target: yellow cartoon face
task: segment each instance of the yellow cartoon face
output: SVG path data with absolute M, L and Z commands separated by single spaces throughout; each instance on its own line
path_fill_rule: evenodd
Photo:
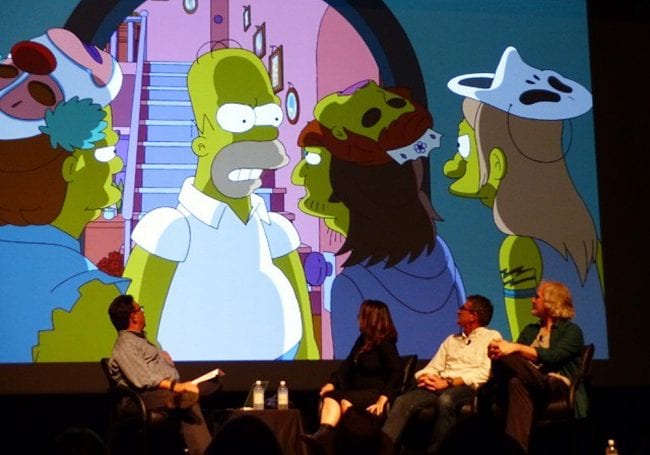
M 122 195 L 120 189 L 116 187 L 112 177 L 123 169 L 123 163 L 116 153 L 116 145 L 119 139 L 117 132 L 113 128 L 111 110 L 108 106 L 103 109 L 106 113 L 104 120 L 107 124 L 103 131 L 106 137 L 96 143 L 94 148 L 86 150 L 78 149 L 73 150 L 72 159 L 66 160 L 63 171 L 64 177 L 68 182 L 68 186 L 65 202 L 66 206 L 76 208 L 75 213 L 83 214 L 82 218 L 95 219 L 100 215 L 102 209 L 115 204 L 120 200 Z
M 455 179 L 448 189 L 450 193 L 457 196 L 480 199 L 483 204 L 489 207 L 493 206 L 494 200 L 496 193 L 496 186 L 492 179 L 488 179 L 488 183 L 482 184 L 481 179 L 481 165 L 478 153 L 475 131 L 466 120 L 462 120 L 459 125 L 458 135 L 457 150 L 453 157 L 444 164 L 443 171 L 448 178 Z
M 295 167 L 292 174 L 292 184 L 305 187 L 305 196 L 299 200 L 298 206 L 304 213 L 324 219 L 327 226 L 337 232 L 346 235 L 349 224 L 349 209 L 341 202 L 335 202 L 331 200 L 333 192 L 330 180 L 330 171 L 331 155 L 324 147 L 305 147 L 301 161 Z
M 201 135 L 195 139 L 192 146 L 199 159 L 196 177 L 209 174 L 211 182 L 217 190 L 228 197 L 237 198 L 245 197 L 261 185 L 260 177 L 263 170 L 280 168 L 288 163 L 288 158 L 282 144 L 276 140 L 279 134 L 278 128 L 284 119 L 278 96 L 274 95 L 268 74 L 261 60 L 251 52 L 240 49 L 219 49 L 200 57 L 192 66 L 188 75 L 188 87 L 197 124 Z

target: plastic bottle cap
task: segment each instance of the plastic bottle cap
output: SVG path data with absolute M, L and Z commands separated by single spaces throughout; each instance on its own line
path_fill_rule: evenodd
M 257 380 L 256 383 L 256 385 L 261 385 L 261 380 Z
M 608 441 L 608 445 L 614 445 L 614 441 L 613 439 L 609 439 Z
M 282 386 L 286 385 L 286 383 L 283 379 L 281 382 L 280 380 L 280 385 L 282 385 Z

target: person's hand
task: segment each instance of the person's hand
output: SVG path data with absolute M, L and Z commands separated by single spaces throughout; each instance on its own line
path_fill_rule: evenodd
M 502 340 L 493 340 L 488 347 L 488 357 L 491 359 L 498 359 L 502 357 L 510 354 L 516 351 L 517 344 L 513 343 Z
M 366 410 L 372 414 L 379 416 L 383 414 L 386 405 L 388 401 L 388 397 L 384 395 L 380 395 L 376 403 L 371 405 L 366 408 Z
M 177 382 L 174 388 L 174 392 L 179 393 L 193 393 L 198 395 L 199 394 L 199 390 L 198 385 L 190 381 L 186 382 L 182 382 L 178 383 Z
M 432 391 L 442 390 L 448 387 L 446 380 L 436 375 L 431 375 L 423 374 L 418 379 L 418 387 L 425 388 Z
M 187 409 L 197 403 L 199 399 L 199 390 L 198 385 L 193 383 L 191 382 L 186 382 L 176 383 L 174 390 L 175 393 L 174 398 L 175 407 L 183 409 Z
M 319 394 L 321 397 L 326 393 L 335 389 L 335 386 L 331 383 L 326 383 L 321 389 L 319 393 Z

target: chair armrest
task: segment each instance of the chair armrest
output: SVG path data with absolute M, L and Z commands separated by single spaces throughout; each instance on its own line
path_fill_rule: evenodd
M 110 392 L 113 398 L 113 403 L 115 407 L 115 412 L 120 413 L 127 414 L 131 417 L 137 419 L 142 425 L 146 425 L 149 419 L 149 415 L 144 401 L 139 393 L 126 386 L 116 386 L 110 389 Z M 129 401 L 126 402 L 133 404 L 127 408 L 125 404 L 125 399 Z

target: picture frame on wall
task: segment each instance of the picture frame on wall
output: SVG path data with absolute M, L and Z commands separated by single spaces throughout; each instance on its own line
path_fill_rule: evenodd
M 253 35 L 253 50 L 255 54 L 260 58 L 264 57 L 266 53 L 266 40 L 265 23 L 260 24 L 262 25 L 257 26 L 257 29 Z
M 183 0 L 183 7 L 184 11 L 188 14 L 193 14 L 197 11 L 198 7 L 198 0 Z
M 287 93 L 285 99 L 285 109 L 287 118 L 290 124 L 297 124 L 300 114 L 300 102 L 298 93 L 296 89 L 291 82 L 288 82 L 288 87 Z
M 250 27 L 251 25 L 251 7 L 250 5 L 246 5 L 244 6 L 243 7 L 243 29 L 245 33 Z
M 281 45 L 276 47 L 273 47 L 269 57 L 269 61 L 268 65 L 272 88 L 275 94 L 282 91 L 284 87 L 283 74 L 283 46 Z

